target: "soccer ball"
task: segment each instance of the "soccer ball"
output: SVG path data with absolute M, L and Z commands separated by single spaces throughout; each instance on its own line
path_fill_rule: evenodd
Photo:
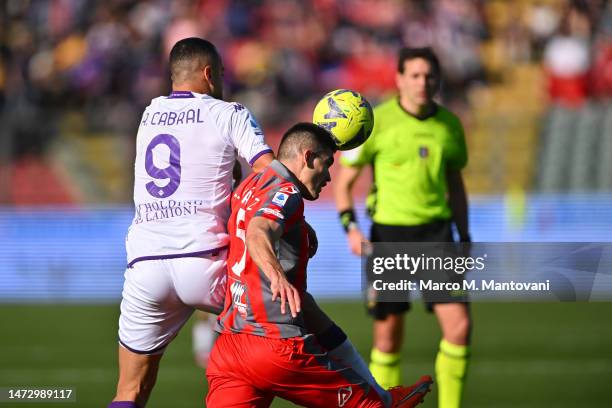
M 365 142 L 372 132 L 374 121 L 372 109 L 367 100 L 360 93 L 347 89 L 339 89 L 327 93 L 317 104 L 313 113 L 313 122 L 329 131 L 331 134 L 339 150 L 350 150 L 360 145 Z

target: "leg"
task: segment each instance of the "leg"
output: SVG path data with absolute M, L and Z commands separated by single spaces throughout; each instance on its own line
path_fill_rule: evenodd
M 374 315 L 373 332 L 373 347 L 371 353 L 370 371 L 378 383 L 385 389 L 401 384 L 400 350 L 402 346 L 403 340 L 405 313 L 409 307 L 409 303 L 389 303 L 379 302 L 370 310 L 370 314 Z
M 373 330 L 373 345 L 370 357 L 370 370 L 378 383 L 384 388 L 389 388 L 401 384 L 401 375 L 400 352 L 403 342 L 405 313 L 410 309 L 410 302 L 376 302 L 376 296 L 372 295 L 368 300 L 367 308 L 370 315 L 374 317 Z M 418 242 L 422 240 L 415 235 L 419 230 L 414 227 L 400 227 L 373 223 L 371 229 L 371 242 Z
M 262 366 L 261 362 L 252 363 L 249 359 L 260 354 L 266 354 L 266 350 L 255 348 L 249 338 L 242 339 L 240 335 L 221 335 L 213 346 L 206 372 L 209 388 L 206 398 L 206 406 L 212 408 L 266 408 L 271 405 L 274 395 L 257 383 L 257 378 L 252 371 Z M 263 355 L 262 358 L 268 358 L 267 354 Z
M 440 349 L 436 358 L 436 373 L 439 392 L 439 408 L 460 408 L 468 365 L 471 322 L 468 303 L 440 303 L 433 306 L 442 331 L 442 340 L 440 344 Z
M 468 303 L 440 303 L 434 305 L 433 308 L 441 328 L 443 339 L 453 344 L 462 345 L 469 345 L 470 341 L 471 327 L 471 319 Z
M 175 292 L 174 285 L 168 272 L 167 263 L 172 262 L 167 259 L 157 261 L 141 261 L 126 271 L 121 306 L 121 314 L 119 320 L 119 378 L 117 386 L 117 394 L 112 400 L 116 402 L 122 401 L 126 407 L 130 401 L 136 406 L 144 407 L 155 383 L 160 361 L 166 346 L 170 343 L 193 312 L 192 308 L 182 303 Z M 116 407 L 121 405 L 114 403 Z
M 274 346 L 278 357 L 264 374 L 269 383 L 269 387 L 275 395 L 304 407 L 339 406 L 346 408 L 385 408 L 385 403 L 374 387 L 370 386 L 367 380 L 359 375 L 356 371 L 335 359 L 331 359 L 328 354 L 313 337 L 276 340 Z
M 197 311 L 194 316 L 195 322 L 194 320 L 192 331 L 192 342 L 195 361 L 201 367 L 205 369 L 207 366 L 210 352 L 214 342 L 214 330 L 215 316 L 205 312 Z
M 265 395 L 274 395 L 288 400 L 298 405 L 307 407 L 338 406 L 345 408 L 384 408 L 384 404 L 374 389 L 353 370 L 330 358 L 313 337 L 281 339 L 269 338 L 244 334 L 221 334 L 212 351 L 207 374 L 210 387 L 209 398 L 213 398 L 212 408 L 237 405 L 215 405 L 216 401 L 230 400 L 236 402 L 244 402 L 244 398 L 236 395 L 243 387 L 230 385 L 247 384 Z
M 311 336 L 306 338 L 292 339 L 288 342 L 281 341 L 281 347 L 277 347 L 280 356 L 286 356 L 286 359 L 281 358 L 281 365 L 274 361 L 274 369 L 267 372 L 266 378 L 272 382 L 271 388 L 275 394 L 298 405 L 307 407 L 334 406 L 349 408 L 381 408 L 385 407 L 410 408 L 417 406 L 429 391 L 432 382 L 430 376 L 424 376 L 414 385 L 405 387 L 399 386 L 389 390 L 388 399 L 383 399 L 376 389 L 370 385 L 367 379 L 349 366 L 340 361 L 330 357 Z
M 206 406 L 212 408 L 269 408 L 274 398 L 273 394 L 265 393 L 247 383 L 237 380 L 214 376 L 208 376 L 209 387 L 209 391 L 206 397 Z
M 328 350 L 328 355 L 333 359 L 337 360 L 341 363 L 351 368 L 367 381 L 376 391 L 386 405 L 390 405 L 392 398 L 391 394 L 387 390 L 382 388 L 377 382 L 373 376 L 367 365 L 359 353 L 352 344 L 348 338 L 342 344 L 332 349 Z M 319 343 L 321 340 L 320 336 L 317 336 Z
M 209 356 L 216 338 L 216 334 L 214 330 L 217 315 L 223 309 L 226 285 L 226 249 L 217 254 L 213 254 L 200 258 L 187 258 L 182 261 L 181 266 L 172 272 L 173 279 L 178 295 L 182 302 L 199 310 L 196 312 L 192 332 L 193 350 L 196 363 L 203 368 L 207 367 Z
M 113 401 L 134 401 L 138 406 L 143 407 L 145 406 L 155 383 L 160 361 L 163 354 L 147 355 L 134 353 L 119 344 L 118 358 L 119 360 L 119 377 L 116 395 Z
M 373 327 L 374 347 L 384 353 L 396 353 L 400 351 L 403 342 L 404 320 L 405 313 L 399 314 L 390 314 L 381 320 L 374 320 Z

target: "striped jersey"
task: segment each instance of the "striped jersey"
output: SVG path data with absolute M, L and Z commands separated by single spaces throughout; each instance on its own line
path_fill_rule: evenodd
M 201 255 L 218 249 L 227 245 L 229 240 L 226 227 L 230 211 L 229 205 L 232 183 L 232 169 L 238 154 L 252 165 L 262 154 L 272 151 L 266 144 L 260 127 L 247 109 L 238 103 L 229 103 L 207 95 L 190 92 L 174 92 L 169 96 L 155 98 L 145 110 L 137 133 L 134 190 L 135 215 L 126 237 L 126 246 L 129 266 L 140 260 L 170 258 Z
M 252 260 L 245 246 L 246 231 L 253 217 L 264 217 L 280 224 L 284 231 L 275 248 L 275 253 L 290 283 L 296 287 L 302 297 L 306 289 L 306 270 L 308 259 L 308 238 L 304 215 L 304 203 L 293 174 L 282 164 L 275 160 L 262 173 L 250 175 L 233 194 L 231 205 L 232 212 L 229 220 L 230 246 L 228 257 L 228 282 L 224 310 L 217 320 L 217 331 L 228 333 L 247 333 L 266 337 L 279 338 L 299 337 L 306 334 L 302 312 L 294 319 L 287 308 L 286 314 L 281 314 L 279 301 L 272 302 L 272 297 L 269 280 Z

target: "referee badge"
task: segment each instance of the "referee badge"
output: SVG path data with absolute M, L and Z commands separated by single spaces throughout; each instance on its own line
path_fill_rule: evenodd
M 419 149 L 419 156 L 422 158 L 427 158 L 429 154 L 429 151 L 427 147 L 425 146 L 420 146 Z

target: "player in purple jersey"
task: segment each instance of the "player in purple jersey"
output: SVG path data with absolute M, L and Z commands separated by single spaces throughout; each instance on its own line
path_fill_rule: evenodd
M 109 408 L 125 408 L 144 407 L 154 386 L 160 361 L 166 347 L 196 309 L 218 312 L 222 309 L 225 291 L 227 245 L 229 240 L 226 228 L 232 182 L 232 169 L 238 155 L 250 164 L 255 172 L 261 171 L 273 159 L 273 153 L 265 143 L 259 125 L 243 105 L 221 101 L 223 66 L 220 56 L 213 44 L 200 38 L 187 38 L 176 43 L 170 54 L 170 68 L 172 79 L 172 94 L 154 99 L 144 112 L 137 136 L 134 191 L 136 213 L 125 240 L 128 258 L 119 319 L 119 377 L 116 394 Z

